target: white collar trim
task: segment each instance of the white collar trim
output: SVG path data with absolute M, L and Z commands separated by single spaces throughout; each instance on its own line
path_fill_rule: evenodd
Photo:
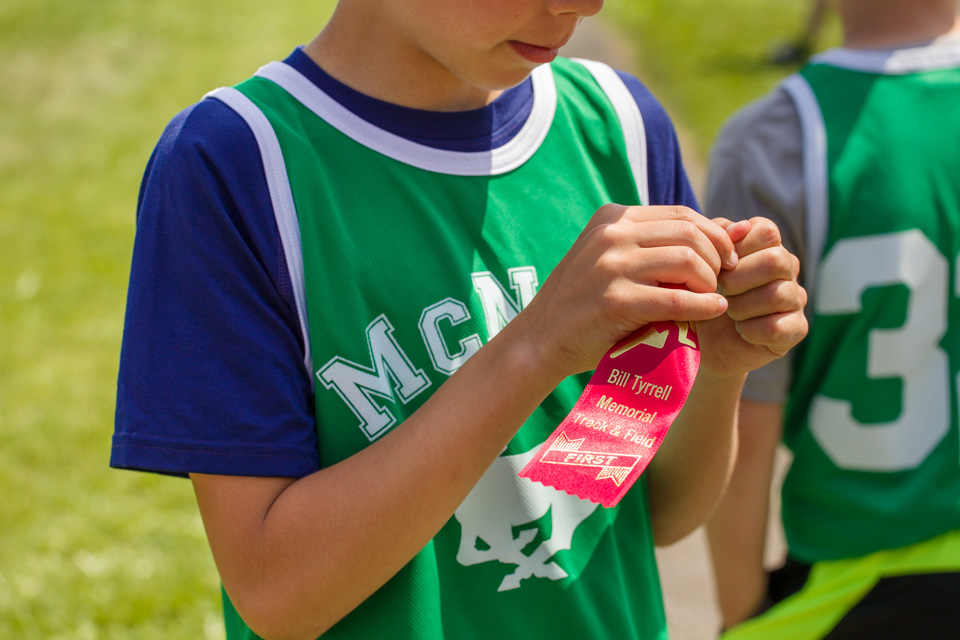
M 259 69 L 255 75 L 273 81 L 323 120 L 358 143 L 398 161 L 435 173 L 469 176 L 483 176 L 504 174 L 523 165 L 539 148 L 551 126 L 557 107 L 557 93 L 552 71 L 549 65 L 541 65 L 532 72 L 533 96 L 532 110 L 520 131 L 506 144 L 488 151 L 464 152 L 433 148 L 404 138 L 383 129 L 361 118 L 341 105 L 293 67 L 283 62 L 271 62 Z
M 832 49 L 811 58 L 810 62 L 814 64 L 826 64 L 858 71 L 894 75 L 954 68 L 960 66 L 960 38 L 951 37 L 935 40 L 922 46 L 888 50 L 865 50 L 842 48 Z

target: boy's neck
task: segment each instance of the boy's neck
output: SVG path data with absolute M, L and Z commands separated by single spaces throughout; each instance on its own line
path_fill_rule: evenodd
M 915 45 L 953 34 L 960 34 L 960 19 L 958 19 L 956 2 L 945 1 L 889 0 L 841 0 L 838 9 L 842 19 L 844 31 L 843 46 L 855 49 L 887 49 Z
M 400 38 L 392 31 L 378 29 L 379 22 L 375 20 L 364 20 L 363 16 L 343 15 L 336 11 L 329 23 L 304 49 L 305 53 L 329 75 L 353 89 L 371 97 L 400 106 L 433 111 L 459 111 L 480 108 L 492 102 L 501 94 L 503 90 L 487 90 L 471 86 L 459 80 L 437 61 Z

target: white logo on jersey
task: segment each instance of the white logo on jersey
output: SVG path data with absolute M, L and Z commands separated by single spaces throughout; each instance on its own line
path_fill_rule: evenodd
M 538 280 L 535 267 L 515 267 L 508 271 L 511 287 L 517 294 L 516 303 L 500 282 L 489 272 L 482 272 L 471 274 L 475 291 L 478 295 L 483 309 L 488 333 L 488 340 L 492 338 L 532 300 L 538 288 Z
M 381 436 L 397 421 L 388 409 L 379 406 L 371 399 L 372 394 L 395 403 L 394 390 L 405 404 L 431 385 L 423 370 L 414 369 L 409 359 L 393 338 L 394 328 L 384 315 L 380 315 L 365 329 L 372 367 L 365 367 L 338 356 L 332 359 L 317 372 L 317 376 L 326 388 L 335 390 L 360 420 L 359 426 L 371 441 Z
M 452 375 L 470 357 L 479 350 L 482 345 L 479 335 L 473 334 L 459 341 L 460 351 L 454 354 L 449 352 L 441 332 L 440 321 L 445 320 L 455 326 L 467 320 L 471 317 L 465 304 L 452 298 L 448 298 L 423 310 L 419 323 L 420 331 L 434 366 L 436 370 L 447 375 Z
M 463 529 L 456 561 L 465 566 L 494 561 L 517 567 L 503 579 L 497 591 L 503 591 L 520 588 L 522 580 L 533 577 L 561 580 L 569 574 L 551 559 L 557 552 L 570 549 L 576 528 L 596 509 L 597 504 L 519 477 L 518 473 L 536 453 L 537 447 L 526 453 L 498 457 L 454 514 Z M 539 529 L 536 523 L 549 512 L 552 519 L 551 538 L 540 543 L 528 556 L 522 550 L 537 537 Z M 530 524 L 515 537 L 514 528 Z
M 376 440 L 396 424 L 396 418 L 390 410 L 378 404 L 373 395 L 395 404 L 399 398 L 405 405 L 431 385 L 423 370 L 416 368 L 393 336 L 394 328 L 385 315 L 381 314 L 365 329 L 371 365 L 365 366 L 337 356 L 329 360 L 316 374 L 325 387 L 335 391 L 359 419 L 359 427 L 370 441 Z M 441 332 L 441 325 L 446 323 L 455 326 L 472 318 L 466 305 L 452 298 L 447 298 L 424 309 L 419 322 L 419 329 L 435 370 L 449 377 L 483 345 L 480 336 L 474 333 L 459 341 L 459 352 L 451 353 Z M 511 287 L 516 295 L 515 299 L 489 271 L 470 274 L 485 317 L 489 339 L 495 335 L 529 303 L 537 291 L 538 283 L 535 267 L 519 267 L 508 270 Z

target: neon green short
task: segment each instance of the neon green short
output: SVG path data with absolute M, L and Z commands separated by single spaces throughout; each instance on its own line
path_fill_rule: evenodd
M 954 637 L 918 634 L 896 635 L 894 625 L 911 625 L 911 630 L 944 628 L 959 632 L 955 585 L 960 584 L 960 531 L 953 531 L 930 540 L 903 548 L 882 551 L 860 558 L 815 563 L 801 590 L 779 602 L 763 613 L 725 632 L 721 640 L 820 640 L 835 632 L 833 637 Z M 894 585 L 886 590 L 882 601 L 874 597 L 881 582 Z M 889 604 L 908 597 L 911 601 L 898 608 Z M 841 632 L 841 625 L 858 628 L 856 633 Z M 860 618 L 860 623 L 850 624 L 851 613 L 855 611 Z M 864 626 L 873 626 L 882 631 L 864 631 Z M 893 623 L 881 619 L 889 616 Z

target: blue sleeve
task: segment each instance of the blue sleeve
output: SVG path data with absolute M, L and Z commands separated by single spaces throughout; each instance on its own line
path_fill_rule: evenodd
M 660 103 L 640 81 L 632 75 L 618 71 L 619 76 L 635 99 L 642 115 L 647 142 L 647 153 L 650 205 L 683 205 L 699 211 L 699 207 L 683 166 L 680 148 L 675 129 L 668 115 Z
M 141 188 L 120 362 L 111 466 L 177 475 L 191 473 L 300 477 L 319 468 L 309 374 L 303 364 L 303 346 L 288 275 L 255 138 L 243 120 L 218 100 L 205 100 L 182 112 L 168 125 L 150 159 Z

